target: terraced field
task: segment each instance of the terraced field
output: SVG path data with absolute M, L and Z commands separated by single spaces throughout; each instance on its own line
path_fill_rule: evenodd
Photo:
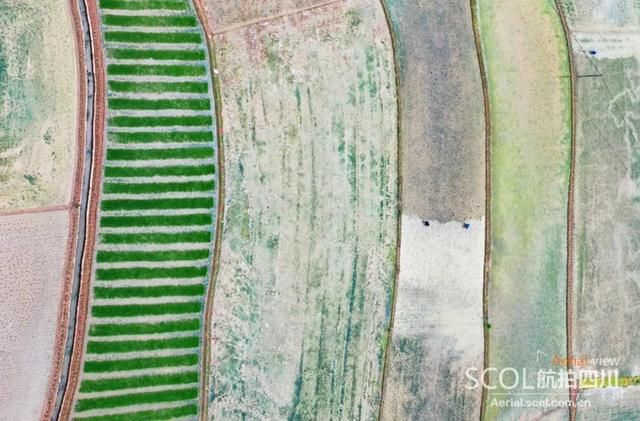
M 216 151 L 212 97 L 206 44 L 192 5 L 188 0 L 138 1 L 102 0 L 100 4 L 101 25 L 106 55 L 108 104 L 106 150 L 99 216 L 99 226 L 83 367 L 74 407 L 74 418 L 79 420 L 164 419 L 195 415 L 198 411 L 200 352 L 204 298 L 210 274 L 215 221 L 216 189 Z

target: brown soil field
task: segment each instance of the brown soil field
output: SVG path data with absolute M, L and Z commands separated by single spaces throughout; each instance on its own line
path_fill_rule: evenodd
M 386 371 L 382 418 L 386 420 L 475 419 L 479 418 L 481 389 L 467 390 L 465 372 L 470 366 L 483 370 L 483 278 L 485 227 L 485 136 L 482 88 L 472 28 L 470 4 L 463 0 L 420 2 L 388 0 L 386 4 L 395 39 L 399 81 L 402 184 L 402 228 L 398 287 L 393 330 Z
M 0 318 L 3 322 L 0 331 L 0 378 L 0 404 L 3 420 L 38 420 L 47 396 L 51 370 L 55 351 L 57 321 L 63 286 L 69 227 L 69 213 L 65 210 L 0 217 L 0 277 L 3 281 L 0 285 L 3 304 L 0 310 Z
M 210 418 L 215 419 L 375 419 L 378 415 L 382 373 L 395 274 L 397 211 L 397 142 L 395 80 L 391 41 L 382 8 L 375 2 L 348 0 L 228 31 L 215 37 L 223 115 L 225 170 L 225 213 L 220 262 L 213 306 Z M 208 7 L 212 23 L 229 19 L 223 11 L 232 10 L 237 1 L 209 2 Z M 251 4 L 252 13 L 264 7 Z

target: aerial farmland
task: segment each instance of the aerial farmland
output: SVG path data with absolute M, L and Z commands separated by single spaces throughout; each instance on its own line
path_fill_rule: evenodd
M 640 121 L 640 3 L 636 0 L 0 0 L 0 321 L 0 421 L 261 420 L 419 421 L 640 420 L 640 370 L 638 246 L 638 169 Z

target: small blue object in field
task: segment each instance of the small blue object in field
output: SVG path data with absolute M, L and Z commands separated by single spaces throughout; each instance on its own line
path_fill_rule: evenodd
M 463 223 L 463 228 L 468 230 L 469 228 L 470 230 L 470 224 L 468 223 Z
M 589 53 L 591 55 L 596 55 L 597 53 L 597 51 L 595 50 L 590 50 Z

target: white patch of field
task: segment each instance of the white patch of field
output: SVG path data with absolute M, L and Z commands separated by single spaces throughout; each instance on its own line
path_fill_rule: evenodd
M 442 419 L 476 419 L 479 415 L 480 389 L 465 390 L 465 370 L 470 367 L 482 369 L 483 347 L 483 306 L 484 220 L 456 221 L 441 223 L 432 220 L 426 227 L 420 218 L 403 214 L 399 276 L 394 327 L 387 370 L 387 382 L 385 390 L 383 420 L 396 420 L 407 414 L 416 417 L 438 416 Z M 471 224 L 468 230 L 463 227 L 464 222 Z
M 573 31 L 574 38 L 573 47 L 574 53 L 581 54 L 588 54 L 597 59 L 615 59 L 631 57 L 640 57 L 640 31 Z M 593 55 L 589 54 L 592 50 L 596 53 Z
M 0 217 L 0 295 L 2 302 L 0 309 L 0 372 L 0 418 L 7 420 L 34 420 L 38 418 L 45 402 L 54 351 L 59 305 L 63 286 L 69 216 L 67 211 Z
M 168 385 L 144 387 L 139 388 L 125 389 L 97 392 L 79 392 L 79 399 L 86 399 L 106 397 L 123 395 L 137 393 L 160 392 L 162 391 L 177 390 L 177 387 L 187 389 L 195 388 L 199 387 L 199 383 L 184 383 L 186 384 L 172 385 Z
M 579 399 L 589 403 L 589 407 L 579 408 L 577 411 L 577 421 L 584 421 L 623 420 L 635 420 L 640 419 L 640 387 L 634 386 L 625 388 L 608 388 L 587 390 L 580 393 Z
M 84 361 L 109 361 L 127 359 L 152 358 L 159 357 L 185 356 L 197 353 L 199 348 L 195 347 L 196 348 L 180 348 L 156 350 L 110 353 L 103 353 L 99 354 L 95 353 L 87 353 L 84 357 Z M 172 338 L 180 337 L 180 335 L 176 335 Z M 99 341 L 103 343 L 107 341 Z
M 2 44 L 0 51 L 0 191 L 0 210 L 40 207 L 70 202 L 75 165 L 77 140 L 78 96 L 75 38 L 67 2 L 55 0 L 0 0 L 0 37 Z

